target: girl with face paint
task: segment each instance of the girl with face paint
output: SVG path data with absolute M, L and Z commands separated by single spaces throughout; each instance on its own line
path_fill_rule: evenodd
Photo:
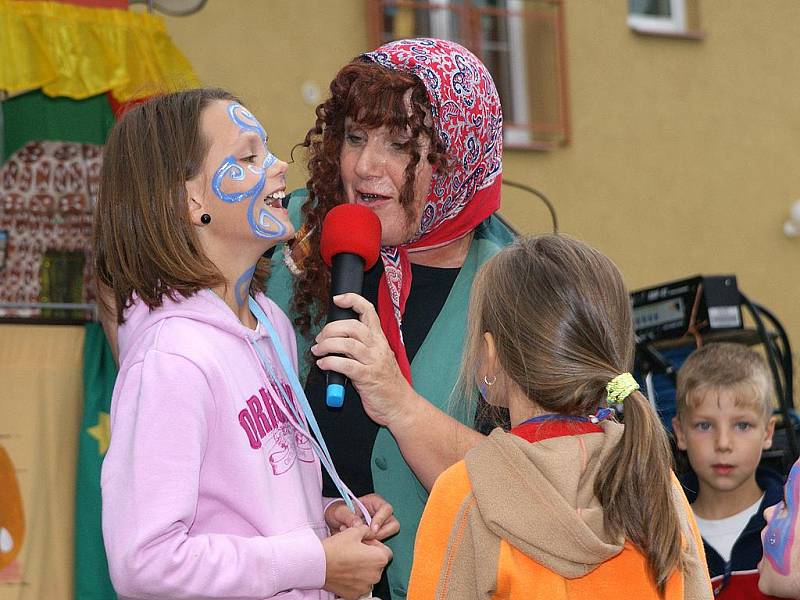
M 310 434 L 316 424 L 298 381 L 294 332 L 285 314 L 262 293 L 268 265 L 262 254 L 295 233 L 283 204 L 286 164 L 270 153 L 264 127 L 233 95 L 218 89 L 200 89 L 161 96 L 131 109 L 113 129 L 106 147 L 96 210 L 94 244 L 97 278 L 116 309 L 120 370 L 111 406 L 112 437 L 102 470 L 103 531 L 112 581 L 120 598 L 326 598 L 356 598 L 368 592 L 392 554 L 380 541 L 400 528 L 388 504 L 374 494 L 356 501 L 336 473 L 322 437 Z M 321 492 L 321 466 L 327 470 L 344 502 L 329 502 Z
M 764 514 L 767 524 L 762 533 L 763 556 L 759 566 L 759 589 L 764 593 L 780 597 L 800 599 L 800 460 L 793 465 L 785 486 L 784 501 L 765 510 Z

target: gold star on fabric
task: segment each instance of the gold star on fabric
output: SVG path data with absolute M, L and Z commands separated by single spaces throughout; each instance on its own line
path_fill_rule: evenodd
M 98 424 L 87 429 L 88 433 L 97 440 L 98 444 L 99 454 L 104 455 L 108 449 L 110 441 L 110 414 L 102 411 L 98 413 Z

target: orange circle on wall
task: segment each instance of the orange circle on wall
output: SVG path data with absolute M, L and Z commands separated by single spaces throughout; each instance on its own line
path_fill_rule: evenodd
M 5 449 L 0 444 L 0 571 L 10 565 L 21 549 L 25 531 L 24 510 L 14 465 Z

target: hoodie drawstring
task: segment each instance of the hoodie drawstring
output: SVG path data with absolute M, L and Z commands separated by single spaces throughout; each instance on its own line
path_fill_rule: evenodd
M 296 399 L 305 416 L 305 420 L 282 386 L 276 385 L 283 400 L 278 406 L 291 425 L 301 434 L 309 440 L 321 463 L 328 473 L 344 501 L 350 510 L 354 512 L 356 503 L 368 526 L 371 520 L 369 513 L 363 505 L 353 494 L 338 475 L 323 437 L 298 377 L 280 342 L 279 338 L 269 319 L 259 304 L 250 296 L 249 306 L 252 313 L 266 330 Z M 255 350 L 263 367 L 274 381 L 281 381 L 276 375 L 272 365 L 256 342 L 251 339 L 251 345 Z M 292 415 L 287 414 L 284 404 L 291 411 Z

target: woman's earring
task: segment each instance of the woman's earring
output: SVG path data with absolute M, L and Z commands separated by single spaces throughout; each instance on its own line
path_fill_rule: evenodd
M 209 224 L 211 221 L 211 215 L 207 213 L 203 213 L 200 218 L 201 222 L 205 225 Z
M 496 381 L 497 378 L 495 374 L 490 380 L 487 375 L 484 375 L 482 383 L 478 385 L 480 395 L 488 402 L 488 387 L 493 385 Z

